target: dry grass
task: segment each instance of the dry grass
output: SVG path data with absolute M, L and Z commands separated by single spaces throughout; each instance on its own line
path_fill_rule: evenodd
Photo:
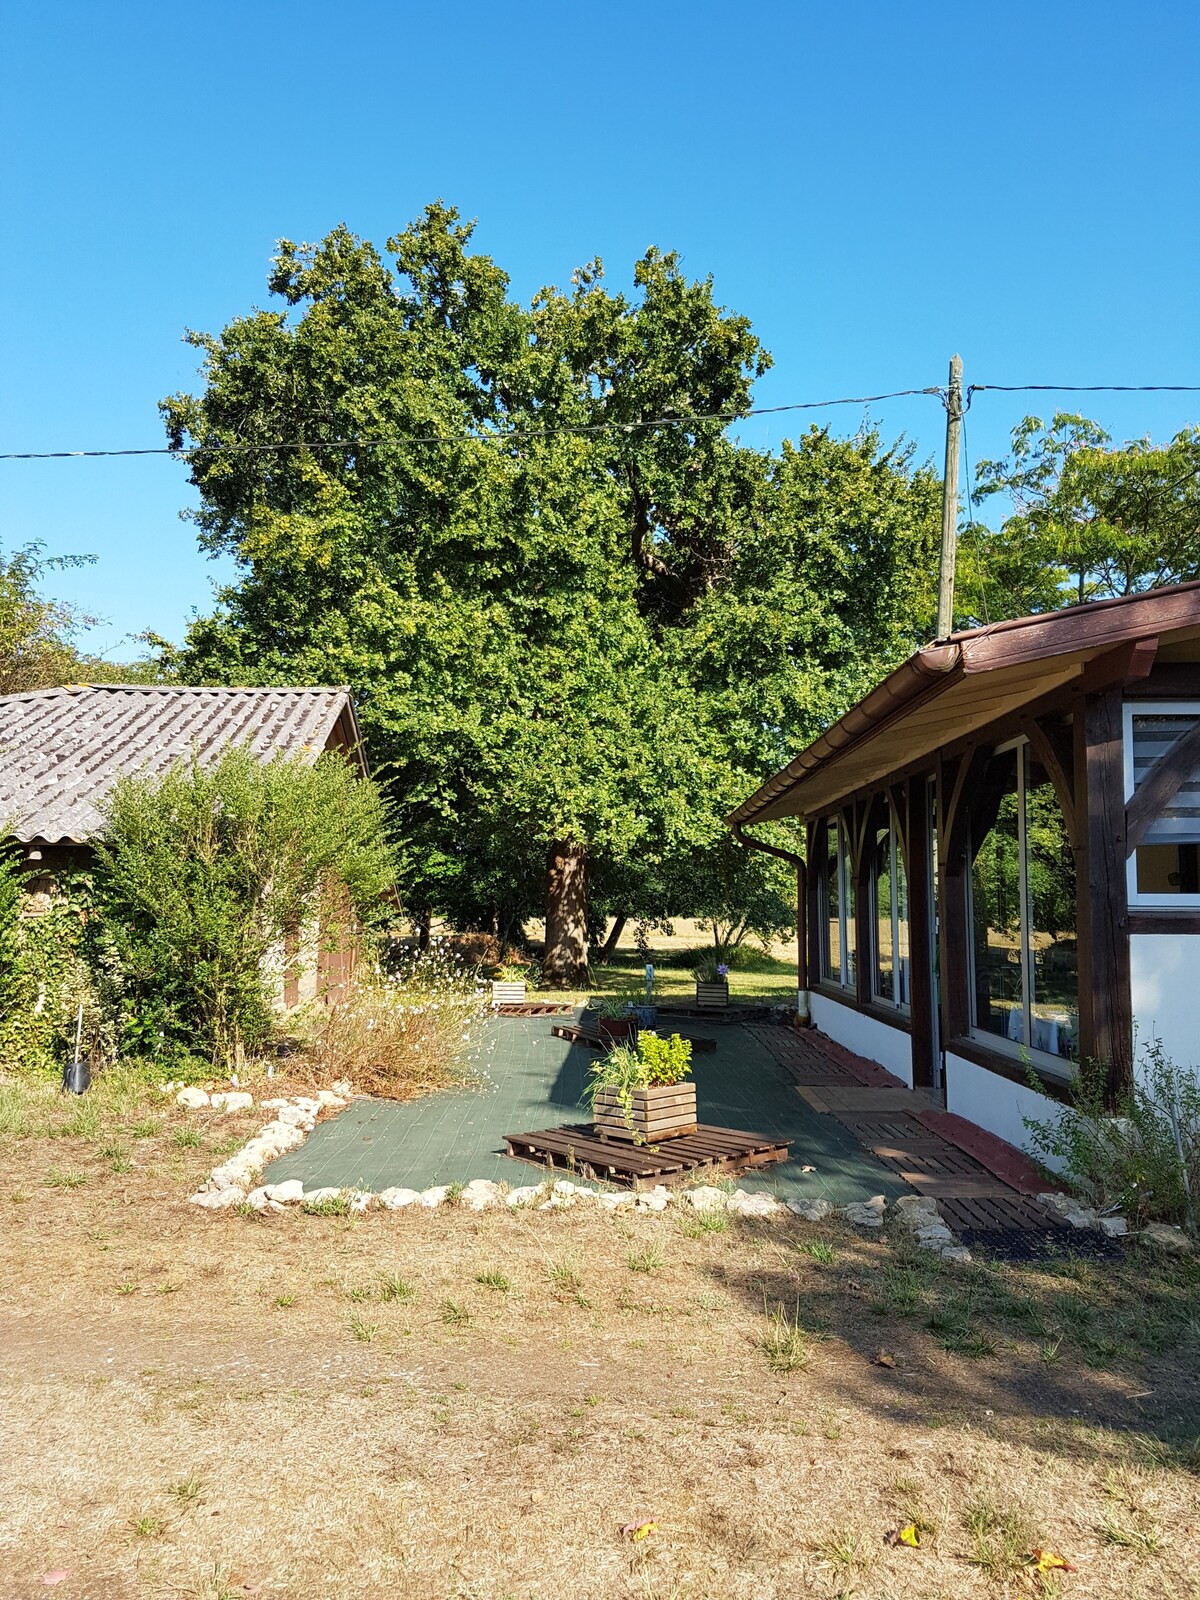
M 395 978 L 367 973 L 360 977 L 337 1006 L 317 1005 L 308 1017 L 312 1037 L 291 1070 L 322 1084 L 346 1077 L 360 1092 L 401 1101 L 474 1081 L 484 1043 L 484 1003 L 476 994 L 474 980 L 462 972 L 451 955 L 439 948 L 431 957 L 410 956 L 406 970 Z
M 734 1221 L 724 1233 L 691 1233 L 652 1217 L 601 1217 L 589 1211 L 472 1213 L 458 1208 L 376 1215 L 199 1216 L 181 1201 L 221 1143 L 244 1132 L 235 1118 L 199 1120 L 147 1096 L 104 1094 L 74 1134 L 61 1131 L 76 1108 L 21 1091 L 9 1097 L 8 1136 L 1 1137 L 0 1374 L 6 1457 L 0 1480 L 0 1594 L 42 1594 L 42 1573 L 68 1570 L 63 1596 L 323 1600 L 392 1593 L 414 1600 L 778 1600 L 798 1594 L 884 1600 L 968 1600 L 1039 1593 L 1116 1600 L 1194 1594 L 1199 1538 L 1195 1327 L 1200 1279 L 1195 1265 L 949 1270 L 843 1228 Z M 1059 1580 L 1030 1576 L 1032 1549 L 1057 1549 L 1079 1568 Z M 919 1549 L 886 1546 L 884 1534 L 910 1521 L 921 1526 Z M 119 1141 L 133 1169 L 117 1175 L 104 1150 Z M 47 1185 L 51 1168 L 87 1177 L 74 1189 Z M 159 1132 L 135 1140 L 129 1127 L 152 1116 Z M 181 1126 L 202 1130 L 199 1148 L 173 1138 Z M 1062 1340 L 1053 1365 L 1038 1353 L 1048 1337 Z M 881 1347 L 895 1355 L 894 1369 L 873 1364 Z

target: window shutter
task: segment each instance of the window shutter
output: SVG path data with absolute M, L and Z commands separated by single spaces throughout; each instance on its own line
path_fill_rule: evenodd
M 1200 720 L 1200 714 L 1194 711 L 1163 713 L 1134 713 L 1132 720 L 1132 745 L 1134 786 L 1135 792 L 1154 763 Z M 1172 843 L 1200 841 L 1200 766 L 1198 766 L 1174 795 L 1161 816 L 1146 831 L 1142 843 Z

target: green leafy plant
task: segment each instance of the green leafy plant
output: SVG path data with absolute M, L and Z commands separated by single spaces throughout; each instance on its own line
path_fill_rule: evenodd
M 627 1127 L 633 1132 L 633 1099 L 635 1090 L 679 1083 L 691 1072 L 692 1042 L 675 1033 L 666 1039 L 649 1030 L 642 1030 L 636 1044 L 618 1045 L 592 1063 L 589 1081 L 584 1090 L 583 1102 L 595 1116 L 596 1095 L 612 1093 L 620 1106 Z
M 1097 1209 L 1119 1208 L 1140 1223 L 1155 1219 L 1182 1224 L 1195 1235 L 1200 1229 L 1200 1081 L 1194 1071 L 1178 1068 L 1155 1038 L 1144 1047 L 1132 1085 L 1110 1100 L 1105 1066 L 1092 1060 L 1081 1064 L 1070 1103 L 1049 1120 L 1024 1119 L 1034 1153 L 1056 1168 L 1082 1197 Z
M 175 765 L 159 778 L 121 777 L 105 802 L 105 827 L 96 850 L 96 898 L 124 971 L 124 1010 L 132 1031 L 143 1037 L 148 1023 L 173 1048 L 203 1047 L 214 1060 L 229 1061 L 263 1046 L 274 1031 L 272 955 L 315 925 L 330 939 L 354 919 L 369 922 L 384 904 L 394 878 L 382 794 L 337 754 L 315 761 L 280 757 L 263 765 L 248 750 L 235 746 L 209 767 L 195 758 Z

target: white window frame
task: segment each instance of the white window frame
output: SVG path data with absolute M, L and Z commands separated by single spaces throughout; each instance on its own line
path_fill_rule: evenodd
M 876 986 L 879 969 L 878 935 L 879 915 L 877 900 L 878 874 L 871 872 L 871 997 L 874 1005 L 904 1013 L 911 1011 L 910 1000 L 899 999 L 901 962 L 899 898 L 900 839 L 894 810 L 889 800 L 888 807 L 889 860 L 890 873 L 893 974 L 893 995 L 889 997 L 880 993 Z M 909 927 L 910 952 L 911 948 L 911 918 L 905 917 Z M 911 959 L 909 965 L 908 986 L 911 990 Z M 906 877 L 906 906 L 910 890 Z
M 992 755 L 999 756 L 1011 750 L 1021 751 L 1017 761 L 1018 882 L 1020 912 L 1020 961 L 1022 984 L 1023 1033 L 1026 1041 L 1032 1040 L 1032 1008 L 1033 980 L 1028 873 L 1027 825 L 1025 801 L 1029 740 L 1022 736 L 995 747 Z M 970 992 L 970 1015 L 969 1038 L 1019 1061 L 1027 1057 L 1045 1074 L 1065 1082 L 1073 1081 L 1077 1069 L 1069 1057 L 1059 1056 L 987 1030 L 977 1024 L 976 1013 L 978 991 L 975 942 L 974 874 L 972 869 L 968 874 L 969 904 L 971 935 L 968 941 Z
M 1127 806 L 1135 792 L 1133 722 L 1135 716 L 1150 715 L 1193 715 L 1200 721 L 1200 700 L 1149 701 L 1126 700 L 1123 705 L 1123 742 L 1125 799 Z M 1200 908 L 1200 894 L 1164 894 L 1142 893 L 1137 890 L 1136 846 L 1126 862 L 1128 904 L 1134 908 L 1175 909 L 1182 910 Z

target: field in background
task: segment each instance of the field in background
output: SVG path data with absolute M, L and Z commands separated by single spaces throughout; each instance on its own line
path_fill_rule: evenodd
M 336 1600 L 385 1592 L 427 1600 L 777 1600 L 800 1594 L 873 1600 L 971 1600 L 1019 1594 L 1126 1600 L 1193 1595 L 1200 1544 L 1197 1356 L 1200 1352 L 1200 1267 L 1194 1262 L 951 1267 L 835 1220 L 819 1227 L 673 1214 L 608 1218 L 587 1211 L 252 1217 L 198 1215 L 183 1199 L 215 1162 L 261 1124 L 262 1112 L 221 1117 L 184 1112 L 134 1078 L 115 1078 L 78 1102 L 14 1083 L 0 1084 L 0 1283 L 0 1389 L 6 1464 L 0 1479 L 0 1592 L 9 1600 L 45 1594 L 48 1573 L 63 1599 Z M 1079 1570 L 1034 1572 L 1034 1550 L 1058 1551 Z M 908 1526 L 918 1546 L 885 1542 Z

